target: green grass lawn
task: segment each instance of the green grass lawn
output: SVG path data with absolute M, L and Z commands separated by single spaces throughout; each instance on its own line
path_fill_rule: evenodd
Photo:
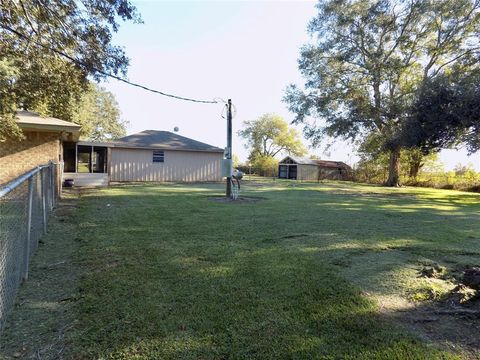
M 235 204 L 210 201 L 210 197 L 222 196 L 223 185 L 160 185 L 111 187 L 83 196 L 74 214 L 79 245 L 75 255 L 83 273 L 76 293 L 75 324 L 66 336 L 70 354 L 73 358 L 128 359 L 449 359 L 461 356 L 434 346 L 413 333 L 389 320 L 384 312 L 406 310 L 413 300 L 436 299 L 452 288 L 453 284 L 447 280 L 419 278 L 417 272 L 424 264 L 437 263 L 446 267 L 449 274 L 453 274 L 465 265 L 479 264 L 480 204 L 478 195 L 451 191 L 405 188 L 393 189 L 344 183 L 310 184 L 280 181 L 269 183 L 247 183 L 240 196 L 259 197 L 258 201 Z
M 84 199 L 77 214 L 82 231 L 80 257 L 88 272 L 82 279 L 77 315 L 79 322 L 71 336 L 75 352 L 86 357 L 156 359 L 219 359 L 396 358 L 401 359 L 447 357 L 378 316 L 378 303 L 361 292 L 367 290 L 381 297 L 404 292 L 406 296 L 429 287 L 442 291 L 443 286 L 425 283 L 414 275 L 420 262 L 433 261 L 443 264 L 478 261 L 479 204 L 477 195 L 433 190 L 388 189 L 347 184 L 299 184 L 293 187 L 287 182 L 258 186 L 247 186 L 242 195 L 263 197 L 259 202 L 236 204 L 213 203 L 208 197 L 221 195 L 222 187 L 213 185 L 186 186 L 182 185 L 112 187 Z

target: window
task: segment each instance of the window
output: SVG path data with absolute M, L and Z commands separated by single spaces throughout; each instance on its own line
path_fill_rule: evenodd
M 77 145 L 77 167 L 76 172 L 81 173 L 107 173 L 107 148 L 88 145 Z M 67 155 L 66 150 L 69 149 L 64 147 L 64 158 L 67 159 Z M 75 152 L 73 152 L 73 161 L 75 160 Z M 72 154 L 69 154 L 71 158 Z M 70 165 L 68 168 L 71 169 Z
M 164 151 L 162 150 L 155 150 L 157 151 L 153 151 L 153 161 L 154 163 L 157 162 L 163 163 L 164 161 Z

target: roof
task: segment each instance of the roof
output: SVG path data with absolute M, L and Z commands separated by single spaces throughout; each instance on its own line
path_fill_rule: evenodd
M 169 150 L 197 151 L 214 152 L 224 152 L 224 150 L 220 148 L 204 143 L 167 131 L 146 130 L 141 132 L 121 138 L 113 142 L 113 147 L 126 148 L 160 149 Z
M 316 160 L 317 164 L 322 167 L 340 168 L 344 168 L 348 169 L 352 168 L 344 162 L 336 161 L 318 160 Z
M 17 122 L 22 129 L 31 129 L 43 131 L 65 131 L 74 133 L 76 136 L 79 133 L 81 126 L 77 124 L 59 119 L 51 117 L 41 117 L 38 113 L 22 110 L 17 112 Z
M 338 161 L 320 160 L 313 159 L 301 157 L 291 156 L 289 156 L 285 158 L 279 163 L 283 163 L 288 158 L 292 160 L 297 164 L 302 165 L 313 165 L 322 167 L 333 168 L 343 168 L 350 169 L 350 166 L 346 164 L 343 162 Z
M 85 140 L 81 140 L 77 142 L 78 147 L 79 146 L 86 146 L 105 147 L 114 147 L 114 142 L 112 141 L 93 141 Z
M 296 163 L 296 164 L 305 165 L 318 165 L 316 162 L 316 160 L 308 158 L 302 157 L 292 156 L 294 155 L 289 155 L 281 161 L 279 162 L 282 163 L 288 159 L 290 159 Z

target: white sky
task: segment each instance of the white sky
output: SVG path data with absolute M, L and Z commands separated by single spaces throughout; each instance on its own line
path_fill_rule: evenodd
M 236 132 L 241 129 L 243 121 L 255 119 L 267 112 L 277 113 L 289 121 L 294 118 L 281 100 L 288 83 L 303 84 L 297 65 L 300 47 L 308 41 L 307 24 L 315 13 L 315 1 L 182 1 L 168 2 L 167 1 L 134 1 L 145 24 L 122 23 L 119 31 L 114 37 L 114 42 L 124 47 L 131 60 L 128 76 L 129 80 L 165 92 L 187 97 L 209 100 L 219 97 L 224 99 L 231 98 L 237 109 L 233 125 L 233 152 L 244 161 L 248 154 Z M 131 123 L 127 130 L 129 134 L 148 129 L 173 131 L 174 126 L 180 127 L 179 134 L 223 148 L 226 144 L 226 121 L 221 118 L 222 104 L 198 104 L 175 100 L 151 93 L 112 80 L 103 85 L 117 97 L 122 113 L 122 117 Z M 339 141 L 329 150 L 330 158 L 320 149 L 309 150 L 322 158 L 343 161 L 352 164 L 356 159 L 353 148 Z M 440 157 L 448 169 L 460 162 L 464 164 L 471 163 L 480 171 L 480 154 L 467 158 L 465 151 L 443 151 Z

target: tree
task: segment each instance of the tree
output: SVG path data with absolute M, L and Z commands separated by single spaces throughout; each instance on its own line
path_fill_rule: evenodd
M 251 165 L 255 174 L 263 176 L 269 176 L 276 177 L 278 170 L 278 164 L 279 164 L 278 160 L 273 157 L 264 155 L 256 155 L 251 161 Z
M 401 138 L 405 145 L 411 147 L 419 147 L 425 152 L 438 150 L 442 148 L 453 147 L 462 144 L 466 145 L 470 154 L 480 149 L 480 67 L 466 73 L 461 68 L 456 72 L 441 75 L 434 79 L 425 82 L 419 92 L 418 98 L 413 107 L 412 112 L 402 130 Z
M 256 156 L 270 157 L 272 158 L 281 152 L 300 156 L 305 154 L 306 150 L 302 142 L 296 129 L 290 128 L 287 122 L 280 116 L 273 114 L 265 114 L 256 120 L 244 122 L 245 128 L 237 133 L 247 140 L 247 148 L 250 148 L 249 160 L 253 160 Z
M 87 76 L 100 81 L 107 73 L 125 75 L 128 64 L 128 60 L 123 49 L 111 43 L 112 33 L 118 30 L 119 25 L 116 19 L 140 21 L 135 8 L 128 0 L 53 0 L 49 1 L 41 0 L 28 1 L 20 0 L 1 1 L 0 17 L 0 141 L 7 136 L 20 137 L 21 133 L 14 120 L 16 110 L 22 108 L 38 111 L 45 115 L 50 115 L 70 120 L 72 115 L 69 104 L 80 99 L 81 93 L 88 88 Z
M 389 167 L 389 154 L 385 152 L 367 152 L 363 146 L 359 150 L 360 159 L 356 166 L 357 179 L 372 183 L 381 183 L 386 181 Z M 426 155 L 416 147 L 412 149 L 402 149 L 400 156 L 400 178 L 406 180 L 408 184 L 413 185 L 417 184 L 419 173 L 426 165 L 431 166 L 438 161 L 438 153 L 434 152 L 430 154 Z
M 235 169 L 239 167 L 240 166 L 240 162 L 239 158 L 237 154 L 233 154 L 232 157 L 232 167 Z
M 306 81 L 304 91 L 293 84 L 289 86 L 284 99 L 289 105 L 290 110 L 296 114 L 295 123 L 304 123 L 306 135 L 316 144 L 324 135 L 354 139 L 363 139 L 367 137 L 377 137 L 382 149 L 389 152 L 389 175 L 386 184 L 390 186 L 399 186 L 400 168 L 400 152 L 403 146 L 398 136 L 415 100 L 418 89 L 427 81 L 460 64 L 465 69 L 475 66 L 479 45 L 476 38 L 478 34 L 480 1 L 476 0 L 325 0 L 318 3 L 318 16 L 312 20 L 309 26 L 310 33 L 315 36 L 313 44 L 305 46 L 300 53 L 299 68 Z M 310 118 L 323 120 L 324 124 L 320 124 Z
M 430 153 L 428 155 L 421 151 L 421 149 L 414 147 L 416 148 L 406 149 L 402 150 L 401 158 L 408 168 L 408 177 L 412 180 L 416 180 L 418 175 L 420 171 L 424 166 L 426 161 L 435 160 L 439 155 L 435 152 Z
M 126 135 L 126 123 L 120 119 L 120 110 L 113 94 L 94 84 L 90 84 L 88 90 L 84 93 L 79 101 L 74 104 L 74 108 L 71 120 L 76 123 L 82 126 L 81 131 L 81 138 L 96 141 L 108 140 L 118 138 Z

